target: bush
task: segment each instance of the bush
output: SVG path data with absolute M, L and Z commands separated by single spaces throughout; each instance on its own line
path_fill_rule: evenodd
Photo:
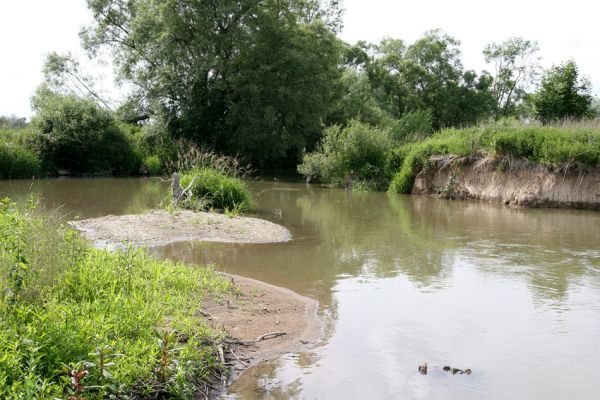
M 192 198 L 182 206 L 189 208 L 205 210 L 219 210 L 227 212 L 251 212 L 254 208 L 250 191 L 246 186 L 244 182 L 237 178 L 229 176 L 215 169 L 207 167 L 197 167 L 181 175 L 181 185 L 185 188 L 191 184 L 191 188 Z
M 105 173 L 126 174 L 137 171 L 140 161 L 134 152 L 129 139 L 110 111 L 101 108 L 92 101 L 71 96 L 60 95 L 42 89 L 34 96 L 33 103 L 37 114 L 32 121 L 41 136 L 38 140 L 40 147 L 40 154 L 46 165 L 53 165 L 59 169 L 65 169 L 75 173 Z
M 421 140 L 431 135 L 432 131 L 433 118 L 431 113 L 428 109 L 423 111 L 414 111 L 404 114 L 394 125 L 392 132 L 392 136 L 395 142 L 400 143 L 404 143 L 408 141 L 412 141 Z
M 141 158 L 146 161 L 147 158 L 156 156 L 160 162 L 160 168 L 161 172 L 165 170 L 167 165 L 177 159 L 179 149 L 179 145 L 172 139 L 167 130 L 164 123 L 159 121 L 146 125 L 135 133 L 133 142 L 136 150 Z
M 303 161 L 298 167 L 298 171 L 305 176 L 320 180 L 324 182 L 338 185 L 343 184 L 347 176 L 351 176 L 355 179 L 369 181 L 376 187 L 380 187 L 384 184 L 385 178 L 384 172 L 386 161 L 386 153 L 391 144 L 390 134 L 388 130 L 376 128 L 357 121 L 351 121 L 346 128 L 335 125 L 325 129 L 324 136 L 317 150 L 304 156 Z
M 155 155 L 151 155 L 153 156 L 149 156 L 144 159 L 142 164 L 146 167 L 147 170 L 149 175 L 159 175 L 163 172 L 164 168 L 164 164 L 161 160 L 159 156 Z
M 157 261 L 140 250 L 129 249 L 118 254 L 91 248 L 62 223 L 46 217 L 40 217 L 32 207 L 23 210 L 5 200 L 0 203 L 0 356 L 0 399 L 35 399 L 75 398 L 76 390 L 70 376 L 73 371 L 88 372 L 80 383 L 86 388 L 83 399 L 124 398 L 131 396 L 137 398 L 192 398 L 197 385 L 219 366 L 211 341 L 216 338 L 196 314 L 205 295 L 231 291 L 230 281 L 205 268 L 195 268 L 168 261 Z M 178 341 L 175 332 L 180 332 L 188 337 L 185 342 Z
M 41 162 L 35 153 L 14 143 L 4 143 L 0 140 L 0 179 L 21 178 L 31 178 L 40 175 L 42 172 Z

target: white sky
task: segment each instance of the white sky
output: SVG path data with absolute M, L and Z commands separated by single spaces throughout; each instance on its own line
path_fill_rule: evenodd
M 486 43 L 501 41 L 514 35 L 539 41 L 544 68 L 571 59 L 576 60 L 582 74 L 591 78 L 595 93 L 600 95 L 600 4 L 595 0 L 494 0 L 345 0 L 344 5 L 346 9 L 342 39 L 352 43 L 361 40 L 375 42 L 386 36 L 398 38 L 412 42 L 428 29 L 440 28 L 462 41 L 463 63 L 465 68 L 479 71 L 486 67 L 481 52 Z M 31 116 L 30 97 L 42 79 L 41 69 L 46 54 L 52 51 L 63 52 L 70 51 L 84 58 L 79 47 L 78 31 L 92 19 L 83 0 L 0 0 L 0 115 Z

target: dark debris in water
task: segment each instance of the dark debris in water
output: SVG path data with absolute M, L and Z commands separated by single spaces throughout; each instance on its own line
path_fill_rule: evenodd
M 463 370 L 463 369 L 456 368 L 449 366 L 443 366 L 443 371 L 452 373 L 452 375 L 457 375 L 457 374 L 461 375 L 463 374 L 470 375 L 472 372 L 472 370 L 468 368 Z M 427 375 L 428 370 L 428 366 L 426 362 L 424 362 L 418 366 L 418 372 L 423 375 Z

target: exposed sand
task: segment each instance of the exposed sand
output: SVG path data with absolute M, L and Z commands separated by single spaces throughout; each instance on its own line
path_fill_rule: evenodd
M 293 291 L 248 278 L 227 274 L 242 293 L 238 296 L 230 296 L 218 302 L 212 301 L 208 302 L 202 312 L 211 326 L 216 329 L 225 330 L 229 339 L 226 341 L 225 356 L 233 365 L 232 380 L 247 368 L 260 362 L 274 358 L 285 353 L 307 350 L 315 345 L 322 335 L 323 324 L 317 313 L 318 301 L 299 295 Z M 251 343 L 247 343 L 270 333 L 285 334 Z
M 82 232 L 85 237 L 100 246 L 119 247 L 124 241 L 140 247 L 153 247 L 181 241 L 194 240 L 237 243 L 269 243 L 290 241 L 292 237 L 290 232 L 284 227 L 262 219 L 241 216 L 231 217 L 221 214 L 204 212 L 182 211 L 176 211 L 172 213 L 162 210 L 157 210 L 149 213 L 138 215 L 107 216 L 70 222 L 71 226 Z

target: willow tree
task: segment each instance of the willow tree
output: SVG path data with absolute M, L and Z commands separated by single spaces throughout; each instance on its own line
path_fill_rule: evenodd
M 121 79 L 131 82 L 136 86 L 139 102 L 157 117 L 164 119 L 169 130 L 173 135 L 192 139 L 220 151 L 247 155 L 262 165 L 288 159 L 293 164 L 303 148 L 317 140 L 320 129 L 319 122 L 332 106 L 336 90 L 341 45 L 335 35 L 339 25 L 339 8 L 335 0 L 324 7 L 316 0 L 87 0 L 95 22 L 82 31 L 83 46 L 94 56 L 104 49 L 110 50 Z

